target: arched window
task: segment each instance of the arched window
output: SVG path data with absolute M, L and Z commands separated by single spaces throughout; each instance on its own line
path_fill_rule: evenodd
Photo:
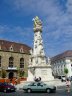
M 0 57 L 0 68 L 1 66 L 1 55 Z
M 11 57 L 9 59 L 9 67 L 13 67 L 14 59 L 15 58 Z
M 24 68 L 24 58 L 20 58 L 20 68 Z

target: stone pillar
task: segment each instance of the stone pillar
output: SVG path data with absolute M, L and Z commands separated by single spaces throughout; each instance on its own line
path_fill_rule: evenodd
M 34 26 L 33 31 L 34 29 L 34 42 L 33 51 L 31 51 L 32 55 L 31 53 L 31 60 L 29 61 L 31 61 L 29 66 L 28 67 L 28 79 L 26 80 L 31 81 L 33 81 L 34 77 L 38 78 L 41 77 L 41 80 L 44 81 L 53 80 L 54 79 L 52 75 L 52 71 L 51 66 L 52 65 L 48 64 L 47 65 L 46 58 L 43 46 L 42 31 L 42 23 L 40 19 L 39 19 L 37 15 L 33 20 L 34 20 Z

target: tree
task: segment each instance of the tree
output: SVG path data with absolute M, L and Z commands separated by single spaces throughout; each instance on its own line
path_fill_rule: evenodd
M 66 75 L 67 77 L 68 71 L 69 73 L 68 68 L 64 68 L 64 72 Z
M 23 71 L 25 70 L 20 70 L 20 77 L 23 77 L 25 72 Z
M 24 69 L 17 68 L 17 72 L 19 76 L 20 77 L 24 77 L 25 73 Z
M 1 70 L 0 72 L 0 78 L 1 76 Z
M 2 78 L 5 78 L 6 76 L 6 70 L 4 69 L 2 69 L 1 74 Z
M 18 71 L 19 77 L 23 77 L 25 73 L 23 69 L 18 69 Z

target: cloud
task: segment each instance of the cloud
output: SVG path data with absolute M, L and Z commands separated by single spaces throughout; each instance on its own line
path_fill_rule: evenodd
M 33 0 L 7 0 L 9 1 L 4 0 L 7 4 L 11 6 L 13 9 L 18 10 L 22 12 L 24 12 L 22 11 L 26 12 L 27 15 L 27 11 L 30 15 L 30 13 L 33 14 L 31 13 L 36 13 L 36 12 L 40 14 L 47 15 L 52 14 L 53 11 L 53 14 L 56 14 L 59 10 L 58 6 L 55 5 L 59 5 L 56 3 L 58 3 L 57 0 L 39 0 L 41 1 Z
M 11 32 L 16 33 L 23 35 L 28 35 L 30 34 L 25 34 L 27 31 L 28 33 L 32 31 L 32 29 L 30 28 L 24 28 L 20 26 L 12 26 L 4 25 L 0 25 L 0 33 L 5 33 L 9 32 L 13 33 Z
M 57 54 L 59 51 L 63 51 L 66 47 L 66 49 L 70 49 L 72 46 L 71 47 L 72 43 L 72 42 L 69 41 L 72 41 L 72 0 L 39 0 L 41 1 L 35 0 L 8 0 L 8 3 L 7 0 L 4 1 L 11 6 L 13 10 L 19 10 L 16 12 L 20 12 L 19 11 L 23 13 L 25 16 L 25 14 L 32 15 L 38 14 L 41 18 L 43 22 L 43 34 L 44 44 L 46 52 L 46 53 L 51 52 L 52 54 L 52 51 L 54 55 L 56 51 Z M 20 26 L 12 28 L 12 29 L 5 26 L 4 27 L 3 29 L 3 26 L 0 28 L 1 32 L 4 32 L 4 28 L 5 28 L 5 33 L 7 29 L 9 31 L 17 32 L 21 35 L 26 36 L 27 34 L 27 37 L 32 38 L 28 35 L 30 35 L 29 32 L 30 30 L 30 32 L 33 31 L 29 29 L 31 28 L 21 28 Z
M 12 26 L 4 25 L 0 25 L 0 38 L 3 38 L 7 40 L 16 41 L 14 42 L 18 41 L 16 42 L 21 42 L 22 44 L 22 42 L 26 43 L 31 46 L 33 45 L 29 43 L 31 42 L 32 44 L 33 37 L 33 33 L 31 28 L 24 28 L 20 26 Z M 30 36 L 30 34 L 31 34 L 31 35 Z
M 66 3 L 67 9 L 67 11 L 72 14 L 72 0 L 68 0 L 67 5 Z
M 10 30 L 10 28 L 6 25 L 2 26 L 1 24 L 0 27 L 0 34 L 3 33 L 4 33 Z

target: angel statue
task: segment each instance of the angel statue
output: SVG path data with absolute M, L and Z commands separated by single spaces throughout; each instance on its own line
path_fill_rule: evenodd
M 38 16 L 37 15 L 34 19 L 33 17 L 34 24 L 34 28 L 38 27 L 42 27 L 42 23 Z

